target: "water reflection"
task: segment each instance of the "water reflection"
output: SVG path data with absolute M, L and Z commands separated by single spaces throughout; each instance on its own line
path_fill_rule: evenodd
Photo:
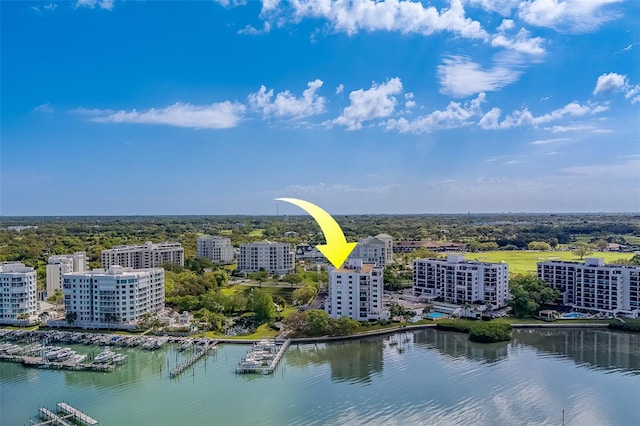
M 373 376 L 382 372 L 383 366 L 383 340 L 379 338 L 368 338 L 342 342 L 335 342 L 328 344 L 306 345 L 292 345 L 286 355 L 287 364 L 299 366 L 328 363 L 331 370 L 331 380 L 338 382 L 370 383 Z
M 445 355 L 455 358 L 464 358 L 485 363 L 496 363 L 508 357 L 508 342 L 504 342 L 488 344 L 478 343 L 472 342 L 468 339 L 468 335 L 464 333 L 449 332 L 429 329 L 415 333 L 415 341 L 416 345 L 436 350 Z
M 524 345 L 533 347 L 542 352 L 565 357 L 573 360 L 580 365 L 585 365 L 595 369 L 614 370 L 621 370 L 634 374 L 640 374 L 640 335 L 631 333 L 605 330 L 581 329 L 547 330 L 524 330 L 514 330 L 513 337 L 513 345 Z

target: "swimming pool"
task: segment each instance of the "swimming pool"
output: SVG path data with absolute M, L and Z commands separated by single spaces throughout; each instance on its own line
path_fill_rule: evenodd
M 441 313 L 433 312 L 425 315 L 426 318 L 428 319 L 435 320 L 444 318 L 446 315 Z
M 559 318 L 564 319 L 568 319 L 585 318 L 586 316 L 585 314 L 573 312 L 571 313 L 564 314 Z

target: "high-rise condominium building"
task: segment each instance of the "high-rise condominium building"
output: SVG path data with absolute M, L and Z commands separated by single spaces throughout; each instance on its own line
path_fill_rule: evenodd
M 264 241 L 256 242 L 241 245 L 238 257 L 238 270 L 245 272 L 256 272 L 263 269 L 272 274 L 277 273 L 281 275 L 287 274 L 294 271 L 294 254 L 288 243 Z
M 206 258 L 216 263 L 229 264 L 233 262 L 234 253 L 230 238 L 226 238 L 222 237 L 205 235 L 197 238 L 197 257 L 201 257 Z
M 107 269 L 95 269 L 91 271 L 75 272 L 64 274 L 63 288 L 65 312 L 75 314 L 74 326 L 90 328 L 125 327 L 134 325 L 145 313 L 154 313 L 164 307 L 164 268 L 138 269 L 126 268 L 119 266 L 112 266 Z
M 393 241 L 392 237 L 386 234 L 379 234 L 374 237 L 368 236 L 370 237 L 361 238 L 354 250 L 349 254 L 349 259 L 361 259 L 366 263 L 374 263 L 379 267 L 384 268 L 389 264 L 393 263 Z
M 130 245 L 116 246 L 111 249 L 102 251 L 101 256 L 102 267 L 105 268 L 115 265 L 136 269 L 142 269 L 160 267 L 165 264 L 174 264 L 184 266 L 184 249 L 180 243 L 170 242 L 157 243 L 147 242 L 142 245 Z
M 463 256 L 455 255 L 448 255 L 446 260 L 434 259 L 418 259 L 413 261 L 414 273 L 413 296 L 429 298 L 441 298 L 446 302 L 459 304 L 479 302 L 486 304 L 490 303 L 494 309 L 505 306 L 509 296 L 508 279 L 508 265 L 504 263 L 490 263 L 471 261 L 465 261 Z
M 636 318 L 640 315 L 640 266 L 629 266 L 609 264 L 605 264 L 603 258 L 587 258 L 583 263 L 564 261 L 552 261 L 538 262 L 537 271 L 538 278 L 548 283 L 554 288 L 560 290 L 563 304 L 571 306 L 575 309 L 589 311 L 601 312 L 610 315 L 618 315 Z
M 324 308 L 331 318 L 338 318 L 345 316 L 360 321 L 366 321 L 372 319 L 378 319 L 382 316 L 383 298 L 383 269 L 372 263 L 366 263 L 361 259 L 349 259 L 344 267 L 337 269 L 330 267 L 328 289 L 328 300 Z
M 82 272 L 88 270 L 87 259 L 86 252 L 82 251 L 67 255 L 62 255 L 50 256 L 48 259 L 48 263 L 46 266 L 46 293 L 47 297 L 52 296 L 56 289 L 62 289 L 63 278 L 63 274 L 71 272 Z
M 0 323 L 4 323 L 9 324 L 21 319 L 25 316 L 30 316 L 36 314 L 37 292 L 37 276 L 36 271 L 32 268 L 16 262 L 0 263 Z

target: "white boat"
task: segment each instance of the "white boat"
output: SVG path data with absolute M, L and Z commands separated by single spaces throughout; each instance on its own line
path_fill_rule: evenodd
M 58 352 L 58 353 L 55 359 L 55 361 L 63 361 L 75 354 L 77 353 L 70 348 L 65 348 Z
M 58 355 L 64 348 L 60 348 L 56 347 L 56 348 L 49 351 L 44 356 L 46 360 L 52 361 L 56 359 Z
M 87 358 L 87 354 L 79 354 L 75 353 L 77 354 L 72 355 L 66 362 L 70 364 L 76 365 L 80 363 L 86 359 Z
M 190 341 L 184 341 L 180 347 L 179 347 L 178 351 L 182 352 L 183 351 L 188 349 L 192 346 L 192 342 Z
M 115 354 L 113 358 L 112 357 L 112 362 L 119 364 L 124 362 L 126 358 L 126 355 L 124 354 Z
M 105 363 L 111 361 L 116 354 L 116 353 L 112 351 L 107 347 L 107 348 L 95 357 L 94 362 L 97 363 Z

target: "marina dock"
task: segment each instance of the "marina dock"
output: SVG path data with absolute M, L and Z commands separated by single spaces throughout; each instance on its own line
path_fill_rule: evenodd
M 170 372 L 170 378 L 174 378 L 178 376 L 183 372 L 194 364 L 201 358 L 205 355 L 212 349 L 216 347 L 218 342 L 214 341 L 205 343 L 203 347 L 197 349 L 193 355 L 177 366 Z
M 283 342 L 278 342 L 274 340 L 260 341 L 254 344 L 251 349 L 240 362 L 235 370 L 237 374 L 257 373 L 260 374 L 270 374 L 274 372 L 279 362 L 289 346 L 292 340 L 288 339 Z
M 44 420 L 43 422 L 37 423 L 30 420 L 30 426 L 36 426 L 54 425 L 65 426 L 71 426 L 75 424 L 80 424 L 90 426 L 94 426 L 98 425 L 98 421 L 79 410 L 65 403 L 57 403 L 57 412 L 55 413 L 44 407 L 40 407 L 38 411 L 40 419 Z

